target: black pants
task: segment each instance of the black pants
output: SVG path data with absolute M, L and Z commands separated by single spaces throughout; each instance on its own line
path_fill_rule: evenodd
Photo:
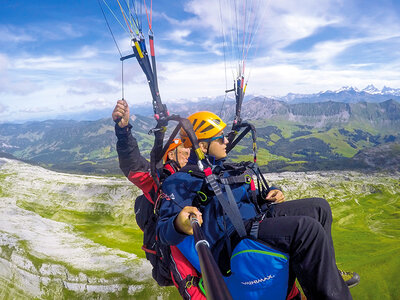
M 294 279 L 297 277 L 308 300 L 319 299 L 336 299 L 341 300 L 352 299 L 351 295 L 347 286 L 338 271 L 336 264 L 335 255 L 331 233 L 332 216 L 330 207 L 327 201 L 321 198 L 310 198 L 290 201 L 271 205 L 269 215 L 260 223 L 259 232 L 259 239 L 264 241 L 273 247 L 281 251 L 289 254 L 290 260 L 289 289 L 293 285 Z

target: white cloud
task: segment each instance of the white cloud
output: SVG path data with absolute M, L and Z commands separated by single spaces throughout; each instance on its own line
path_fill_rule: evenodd
M 97 109 L 101 108 L 105 108 L 110 107 L 110 100 L 107 100 L 103 97 L 99 97 L 95 99 L 87 102 L 86 101 L 85 105 L 87 108 L 91 108 L 96 107 Z
M 25 25 L 25 30 L 24 28 L 25 33 L 36 37 L 42 41 L 56 41 L 73 39 L 81 37 L 84 35 L 84 29 L 79 26 L 80 25 L 75 25 L 70 23 L 60 22 L 50 22 L 52 23 L 44 22 L 39 23 Z
M 36 40 L 36 38 L 22 30 L 14 26 L 10 26 L 0 25 L 0 42 L 11 43 L 16 43 L 31 42 Z
M 190 42 L 187 38 L 191 33 L 191 31 L 186 29 L 182 29 L 184 30 L 175 30 L 171 32 L 168 36 L 168 39 L 180 44 L 188 46 L 191 45 L 193 45 L 193 42 Z
M 85 59 L 92 58 L 96 57 L 99 53 L 97 48 L 91 47 L 93 46 L 84 45 L 73 54 L 69 56 L 72 59 Z
M 39 107 L 35 107 L 23 108 L 18 110 L 19 113 L 30 114 L 39 114 L 44 113 L 48 114 L 49 113 L 54 112 L 54 109 L 49 108 L 48 106 L 45 107 L 41 106 L 37 106 Z
M 184 21 L 182 24 L 184 26 L 206 27 L 210 27 L 214 30 L 209 34 L 213 35 L 217 34 L 217 35 L 221 34 L 221 29 L 220 12 L 219 1 L 209 0 L 191 0 L 186 3 L 184 7 L 185 11 L 191 13 L 195 15 L 195 17 Z
M 395 65 L 391 68 L 377 68 L 372 72 L 366 72 L 362 69 L 358 68 L 352 68 L 344 69 L 333 66 L 327 66 L 317 69 L 307 68 L 303 66 L 298 66 L 286 64 L 277 64 L 273 65 L 259 64 L 259 67 L 253 68 L 250 81 L 247 90 L 250 94 L 254 93 L 273 96 L 281 96 L 285 95 L 289 92 L 300 93 L 313 93 L 328 90 L 334 90 L 344 85 L 355 86 L 353 87 L 363 88 L 371 83 L 378 87 L 388 86 L 395 87 L 400 86 L 400 75 L 398 69 L 398 65 Z
M 255 22 L 260 24 L 259 31 L 259 36 L 255 38 L 259 42 L 268 41 L 271 46 L 278 43 L 280 47 L 287 45 L 295 40 L 305 37 L 313 33 L 317 28 L 331 24 L 340 22 L 341 20 L 336 13 L 337 1 L 325 0 L 317 0 L 299 1 L 295 0 L 277 1 L 255 0 L 247 3 L 250 7 L 245 7 L 246 15 L 238 12 L 239 22 L 238 29 L 242 30 L 241 24 L 245 21 L 251 25 Z M 236 26 L 236 20 L 234 1 L 227 0 L 221 1 L 222 5 L 222 15 L 220 12 L 219 1 L 209 0 L 192 0 L 187 3 L 185 10 L 195 15 L 192 19 L 186 20 L 181 23 L 187 26 L 210 27 L 214 29 L 208 34 L 213 35 L 221 35 L 223 26 L 225 34 L 229 34 L 231 27 Z M 235 9 L 240 12 L 243 11 L 241 4 Z M 249 31 L 250 27 L 245 30 Z
M 257 39 L 260 46 L 264 46 L 272 51 L 283 48 L 298 40 L 302 39 L 311 35 L 319 29 L 329 25 L 338 24 L 342 21 L 342 17 L 337 14 L 337 8 L 335 5 L 337 1 L 319 0 L 297 1 L 292 0 L 288 1 L 270 1 L 264 16 L 264 20 L 261 25 Z
M 61 24 L 56 24 L 56 30 L 60 36 L 61 35 L 65 37 L 63 38 L 78 38 L 83 36 L 82 29 L 83 28 L 78 28 L 72 24 L 68 23 L 59 23 Z
M 41 88 L 40 86 L 32 80 L 23 76 L 19 76 L 15 77 L 11 74 L 10 69 L 12 67 L 9 56 L 0 53 L 0 93 L 5 94 L 9 94 L 26 95 Z
M 7 112 L 9 108 L 9 107 L 1 103 L 0 104 L 0 114 L 3 113 Z
M 163 63 L 164 72 L 162 73 L 167 74 L 167 80 L 160 82 L 160 90 L 164 100 L 183 99 L 192 99 L 197 97 L 214 96 L 223 94 L 225 85 L 224 68 L 223 63 L 211 64 L 192 64 L 176 62 Z
M 18 27 L 13 25 L 0 25 L 0 42 L 15 44 L 38 42 L 57 40 L 64 40 L 78 38 L 83 36 L 83 29 L 76 26 L 72 24 L 59 22 L 53 22 L 49 24 L 42 22 L 44 23 L 32 24 L 25 24 L 23 28 Z M 5 44 L 6 47 L 10 46 Z
M 113 84 L 108 83 L 85 78 L 81 78 L 79 79 L 73 80 L 66 83 L 67 86 L 69 86 L 67 92 L 72 94 L 83 95 L 89 95 L 95 93 L 110 93 L 117 92 L 119 91 L 119 87 L 118 87 Z
M 0 74 L 5 73 L 8 67 L 8 59 L 7 55 L 0 53 Z M 4 76 L 0 76 L 0 78 L 2 77 Z

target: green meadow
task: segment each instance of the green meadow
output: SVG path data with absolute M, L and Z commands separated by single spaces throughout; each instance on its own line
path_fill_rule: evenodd
M 400 278 L 397 273 L 400 267 L 400 173 L 389 174 L 381 173 L 369 174 L 344 172 L 315 172 L 299 173 L 291 172 L 266 174 L 270 183 L 281 187 L 288 200 L 309 197 L 324 197 L 330 202 L 334 218 L 334 224 L 332 229 L 338 267 L 343 270 L 359 272 L 361 279 L 360 285 L 350 289 L 354 299 L 400 299 L 400 294 L 397 290 L 400 283 Z M 14 197 L 17 208 L 48 221 L 68 225 L 68 232 L 89 241 L 88 251 L 96 245 L 108 249 L 119 251 L 121 258 L 134 253 L 140 258 L 144 257 L 141 247 L 142 243 L 142 233 L 134 221 L 133 202 L 139 192 L 134 186 L 124 179 L 118 179 L 106 177 L 90 177 L 50 173 L 42 175 L 38 168 L 32 170 L 28 167 L 21 171 L 17 165 L 10 165 L 9 170 L 0 170 L 0 200 Z M 44 293 L 38 299 L 52 299 L 56 298 L 71 299 L 178 299 L 179 295 L 174 287 L 158 287 L 150 277 L 144 280 L 138 280 L 124 273 L 119 274 L 111 273 L 106 270 L 81 268 L 64 261 L 56 256 L 50 257 L 32 250 L 31 241 L 19 240 L 19 255 L 24 254 L 26 259 L 32 262 L 34 270 L 43 270 L 43 266 L 51 264 L 60 265 L 73 275 L 86 276 L 100 280 L 114 280 L 124 288 L 112 293 L 103 293 L 71 290 L 65 285 L 60 285 L 56 278 L 40 285 Z M 0 299 L 22 299 L 30 294 L 24 288 L 2 280 L 0 275 Z M 0 258 L 9 259 L 16 247 L 2 243 L 0 247 Z M 139 291 L 128 294 L 128 287 L 141 286 Z M 7 228 L 0 228 L 0 234 L 7 234 Z M 12 236 L 19 236 L 14 232 Z M 130 266 L 134 269 L 135 263 Z
M 355 299 L 400 299 L 398 288 L 400 284 L 400 278 L 398 272 L 400 268 L 400 209 L 400 194 L 392 194 L 383 190 L 378 190 L 373 193 L 359 196 L 358 203 L 354 201 L 349 201 L 345 203 L 335 202 L 332 207 L 336 221 L 333 227 L 333 234 L 335 243 L 337 260 L 339 268 L 357 271 L 361 277 L 360 285 L 352 289 L 352 293 Z
M 350 271 L 356 271 L 361 277 L 360 284 L 350 290 L 354 299 L 400 299 L 398 288 L 400 281 L 398 274 L 400 267 L 400 185 L 399 177 L 385 174 L 362 175 L 358 173 L 350 173 L 346 176 L 339 172 L 337 177 L 333 175 L 327 182 L 325 178 L 316 178 L 308 183 L 304 191 L 298 190 L 294 190 L 288 193 L 289 198 L 292 194 L 296 198 L 312 196 L 323 196 L 330 202 L 334 219 L 332 232 L 336 253 L 337 264 L 340 269 Z M 282 180 L 283 185 L 290 186 L 290 181 Z

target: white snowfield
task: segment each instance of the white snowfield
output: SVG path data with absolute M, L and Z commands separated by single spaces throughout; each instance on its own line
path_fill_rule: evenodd
M 128 209 L 133 210 L 133 200 L 138 192 L 127 179 L 64 174 L 12 160 L 0 158 L 0 174 L 3 178 L 0 183 L 0 300 L 7 286 L 14 286 L 14 292 L 27 292 L 35 298 L 54 293 L 47 290 L 50 283 L 52 289 L 60 289 L 64 287 L 74 292 L 90 292 L 103 293 L 116 292 L 126 288 L 131 295 L 142 289 L 140 282 L 150 281 L 151 275 L 151 265 L 145 260 L 139 259 L 133 254 L 118 250 L 108 248 L 78 235 L 70 225 L 44 218 L 30 211 L 20 208 L 17 204 L 18 200 L 33 202 L 60 201 L 59 205 L 67 206 L 74 210 L 90 210 L 94 201 L 103 201 L 109 206 L 115 208 L 115 213 Z M 99 272 L 108 276 L 101 277 L 86 275 L 92 271 Z M 71 266 L 75 270 L 80 270 L 79 274 L 71 274 L 67 266 Z M 61 202 L 59 197 L 50 197 L 55 194 L 64 195 Z M 131 286 L 125 286 L 128 281 L 138 283 Z M 39 259 L 41 263 L 35 265 L 35 261 L 32 257 Z M 103 193 L 108 193 L 110 197 L 101 197 Z M 113 186 L 111 194 L 109 188 Z M 125 197 L 126 201 L 119 201 Z

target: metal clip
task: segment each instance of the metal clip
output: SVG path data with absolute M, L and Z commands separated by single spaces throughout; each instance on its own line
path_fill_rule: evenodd
M 150 129 L 150 132 L 149 130 L 148 135 L 150 135 L 156 132 L 166 132 L 167 128 L 165 126 L 161 126 L 163 127 Z

